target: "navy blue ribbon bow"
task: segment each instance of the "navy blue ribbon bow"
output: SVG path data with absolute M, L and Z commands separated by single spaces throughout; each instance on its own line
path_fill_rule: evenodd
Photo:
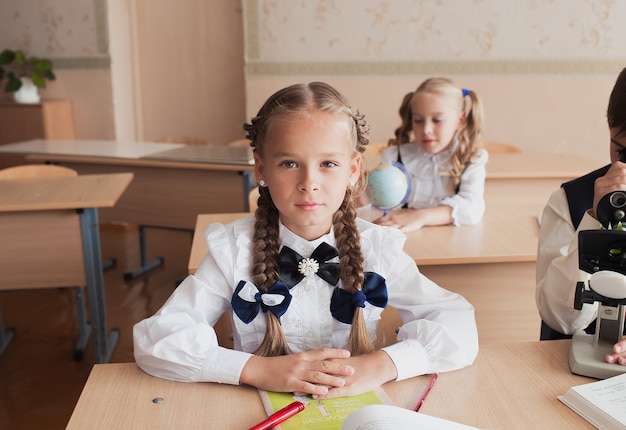
M 254 320 L 260 309 L 264 312 L 271 311 L 278 319 L 286 312 L 290 304 L 292 297 L 287 286 L 279 280 L 275 284 L 271 286 L 267 293 L 262 293 L 252 283 L 241 280 L 234 292 L 231 300 L 231 304 L 234 312 L 243 322 L 247 324 Z
M 382 308 L 386 307 L 388 299 L 387 289 L 385 279 L 375 272 L 365 272 L 365 281 L 362 290 L 352 294 L 341 288 L 335 288 L 331 299 L 330 310 L 333 317 L 342 323 L 351 324 L 357 306 L 363 308 L 366 301 L 375 306 Z
M 328 263 L 327 261 L 332 259 L 338 256 L 337 249 L 325 242 L 323 242 L 314 250 L 310 258 L 306 259 L 296 252 L 287 246 L 283 246 L 278 257 L 279 271 L 282 281 L 290 288 L 296 285 L 307 275 L 312 274 L 316 274 L 331 285 L 336 285 L 339 279 L 339 274 L 338 263 Z

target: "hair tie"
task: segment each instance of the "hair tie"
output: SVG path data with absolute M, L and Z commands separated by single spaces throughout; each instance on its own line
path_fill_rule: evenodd
M 464 97 L 470 94 L 470 90 L 465 88 L 462 88 L 462 92 L 463 96 Z

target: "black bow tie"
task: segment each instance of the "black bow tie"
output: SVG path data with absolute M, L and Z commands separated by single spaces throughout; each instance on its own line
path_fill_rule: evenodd
M 327 282 L 332 285 L 336 285 L 339 279 L 339 272 L 338 263 L 328 263 L 327 261 L 332 259 L 338 256 L 337 249 L 324 242 L 314 250 L 310 258 L 305 258 L 287 246 L 283 246 L 278 257 L 279 271 L 282 281 L 290 288 L 299 283 L 305 276 L 315 274 Z

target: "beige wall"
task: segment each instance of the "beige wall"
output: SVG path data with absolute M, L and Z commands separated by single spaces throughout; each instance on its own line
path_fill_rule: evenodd
M 547 0 L 543 1 L 495 0 L 468 1 L 458 0 L 361 0 L 293 2 L 289 0 L 243 0 L 245 41 L 247 113 L 253 116 L 267 96 L 280 87 L 297 82 L 324 80 L 336 86 L 365 114 L 371 126 L 372 141 L 387 141 L 398 124 L 397 109 L 404 94 L 415 89 L 423 79 L 433 76 L 446 76 L 477 92 L 485 103 L 486 139 L 512 143 L 527 151 L 572 152 L 590 155 L 602 162 L 608 161 L 608 134 L 605 117 L 607 100 L 616 76 L 626 64 L 622 41 L 626 39 L 626 28 L 622 24 L 626 14 L 626 2 L 592 2 L 584 0 Z
M 245 100 L 243 72 L 243 39 L 241 3 L 231 0 L 48 0 L 33 2 L 18 0 L 0 0 L 0 48 L 25 49 L 28 53 L 52 59 L 57 79 L 42 91 L 42 98 L 67 98 L 73 100 L 77 139 L 155 140 L 167 136 L 192 135 L 217 143 L 224 143 L 242 136 L 241 126 L 245 118 Z
M 524 76 L 513 78 L 505 76 L 478 77 L 471 75 L 447 75 L 478 93 L 483 100 L 486 122 L 486 140 L 507 142 L 518 146 L 526 151 L 571 152 L 585 154 L 606 163 L 609 159 L 608 150 L 609 137 L 606 125 L 606 104 L 616 76 L 569 77 L 561 78 L 550 76 Z M 271 92 L 289 84 L 323 79 L 338 89 L 365 115 L 370 127 L 370 139 L 374 142 L 384 141 L 393 136 L 393 131 L 400 124 L 397 109 L 404 94 L 415 88 L 428 75 L 409 77 L 350 77 L 299 75 L 291 77 L 248 77 L 246 87 L 248 96 L 247 103 L 249 114 L 253 115 Z
M 583 0 L 553 0 L 526 2 L 515 0 L 421 0 L 358 0 L 293 2 L 289 0 L 84 0 L 50 0 L 35 2 L 0 0 L 0 47 L 20 47 L 53 59 L 58 79 L 43 92 L 44 97 L 69 98 L 74 102 L 77 137 L 92 139 L 153 140 L 172 135 L 195 135 L 219 144 L 241 137 L 241 123 L 254 115 L 264 100 L 276 89 L 295 82 L 325 80 L 338 87 L 369 118 L 372 141 L 386 140 L 397 125 L 397 109 L 400 98 L 428 76 L 445 75 L 478 92 L 485 103 L 487 139 L 510 142 L 528 150 L 585 152 L 602 161 L 607 160 L 605 114 L 607 98 L 617 74 L 626 61 L 621 42 L 626 39 L 626 27 L 620 24 L 626 15 L 626 2 L 591 2 Z

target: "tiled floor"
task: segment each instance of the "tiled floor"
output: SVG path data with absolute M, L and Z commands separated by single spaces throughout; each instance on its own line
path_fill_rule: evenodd
M 5 327 L 15 327 L 16 336 L 0 359 L 0 430 L 64 429 L 69 419 L 93 364 L 92 338 L 81 361 L 73 360 L 73 350 L 78 334 L 76 311 L 72 289 L 48 289 L 0 293 L 0 303 Z M 104 227 L 101 234 L 103 258 L 116 258 L 117 264 L 105 272 L 105 283 L 109 328 L 120 328 L 120 337 L 110 362 L 133 362 L 132 345 L 132 327 L 134 323 L 154 313 L 174 290 L 177 283 L 186 275 L 192 232 L 150 229 L 147 234 L 151 257 L 164 256 L 164 265 L 138 278 L 128 281 L 123 280 L 123 273 L 137 266 L 139 253 L 136 229 Z

